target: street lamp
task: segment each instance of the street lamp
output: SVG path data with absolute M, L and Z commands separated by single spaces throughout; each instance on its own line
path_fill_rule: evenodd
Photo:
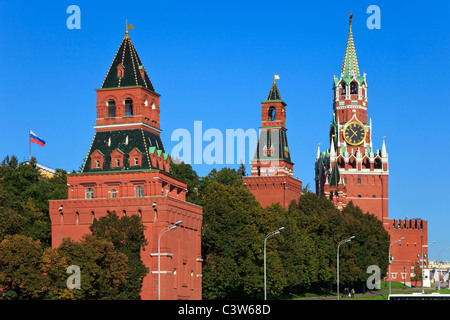
M 390 251 L 393 244 L 396 243 L 401 243 L 401 239 L 402 240 L 405 238 L 403 237 L 398 240 L 394 242 L 389 245 L 389 278 L 388 276 L 389 282 L 389 296 L 391 293 L 391 261 L 392 263 L 391 255 Z
M 441 274 L 440 267 L 441 263 L 441 259 L 440 258 L 441 252 L 446 251 L 448 251 L 450 248 L 450 247 L 449 247 L 445 249 L 440 251 L 439 253 L 438 264 L 439 262 L 438 267 L 438 290 L 442 289 L 441 288 L 441 279 L 440 281 Z
M 424 260 L 423 249 L 425 247 L 427 247 L 431 245 L 437 241 L 433 241 L 427 245 L 422 245 L 421 248 L 421 258 L 422 266 L 421 270 L 422 274 L 422 295 L 424 292 L 424 280 L 423 282 L 424 274 L 424 268 L 423 264 Z
M 264 300 L 267 300 L 267 296 L 266 279 L 266 243 L 267 239 L 275 235 L 281 233 L 279 232 L 285 228 L 283 227 L 282 227 L 277 230 L 269 233 L 265 236 L 264 245 Z
M 341 241 L 342 242 L 339 242 L 337 249 L 337 300 L 339 300 L 339 249 L 340 245 L 351 241 L 351 240 L 355 238 L 355 236 L 353 236 L 349 238 Z
M 166 227 L 160 231 L 158 239 L 158 300 L 162 300 L 160 298 L 160 254 L 160 240 L 162 235 L 168 231 L 176 229 L 178 224 L 182 223 L 181 219 L 180 221 L 178 221 L 174 224 L 167 227 Z

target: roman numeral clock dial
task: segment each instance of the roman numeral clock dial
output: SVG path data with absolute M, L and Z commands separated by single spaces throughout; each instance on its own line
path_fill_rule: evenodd
M 349 122 L 345 127 L 343 132 L 344 138 L 347 143 L 351 145 L 358 145 L 362 143 L 365 140 L 366 136 L 366 131 L 364 127 L 364 126 L 357 122 Z

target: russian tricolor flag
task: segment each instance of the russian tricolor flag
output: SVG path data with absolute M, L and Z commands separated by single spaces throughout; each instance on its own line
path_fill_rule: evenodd
M 44 145 L 45 147 L 45 141 L 43 140 L 39 137 L 32 131 L 30 129 L 30 141 L 39 145 L 43 147 Z

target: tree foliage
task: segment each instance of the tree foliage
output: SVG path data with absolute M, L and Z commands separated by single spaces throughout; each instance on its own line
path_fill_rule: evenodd
M 340 247 L 340 284 L 357 288 L 361 288 L 369 275 L 366 271 L 369 265 L 378 265 L 384 275 L 387 269 L 389 238 L 380 221 L 373 215 L 365 213 L 351 203 L 341 212 L 327 199 L 321 198 L 305 189 L 298 202 L 293 201 L 287 210 L 276 204 L 263 208 L 243 184 L 241 178 L 243 173 L 229 168 L 219 170 L 213 169 L 210 173 L 197 181 L 199 192 L 193 202 L 203 207 L 202 254 L 204 259 L 203 270 L 203 295 L 205 299 L 261 298 L 263 294 L 264 237 L 270 232 L 285 227 L 280 233 L 268 239 L 266 251 L 267 273 L 267 288 L 269 296 L 315 291 L 332 291 L 336 285 L 337 245 L 342 240 L 355 235 L 354 240 Z
M 0 165 L 0 241 L 7 235 L 20 234 L 42 242 L 42 246 L 49 247 L 51 242 L 51 222 L 49 217 L 48 200 L 53 199 L 67 199 L 66 171 L 58 169 L 52 178 L 47 178 L 42 176 L 36 166 L 36 159 L 34 158 L 29 162 L 23 162 L 19 164 L 15 156 L 9 157 L 7 155 Z
M 120 299 L 135 300 L 140 298 L 140 293 L 144 277 L 147 273 L 146 268 L 141 258 L 141 251 L 147 243 L 144 234 L 144 226 L 140 217 L 136 215 L 119 217 L 115 212 L 111 212 L 106 216 L 99 219 L 95 219 L 93 223 L 90 227 L 93 235 L 100 239 L 105 239 L 112 243 L 117 251 L 126 255 L 128 268 L 127 280 L 119 295 Z

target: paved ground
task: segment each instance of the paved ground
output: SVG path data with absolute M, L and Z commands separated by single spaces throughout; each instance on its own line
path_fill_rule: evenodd
M 364 294 L 360 293 L 356 293 L 354 298 L 363 297 L 372 297 L 380 294 L 387 293 L 389 292 L 388 288 L 387 290 L 380 290 L 372 292 L 367 292 Z M 316 297 L 302 298 L 297 299 L 299 300 L 337 300 L 337 298 L 336 293 L 335 295 L 325 296 Z M 417 291 L 419 292 L 423 289 L 419 288 L 410 288 L 406 289 L 392 289 L 391 292 L 394 293 L 400 293 L 403 291 Z M 350 300 L 353 298 L 343 298 L 341 292 L 341 296 L 340 299 L 345 300 Z M 426 289 L 429 290 L 429 288 Z

